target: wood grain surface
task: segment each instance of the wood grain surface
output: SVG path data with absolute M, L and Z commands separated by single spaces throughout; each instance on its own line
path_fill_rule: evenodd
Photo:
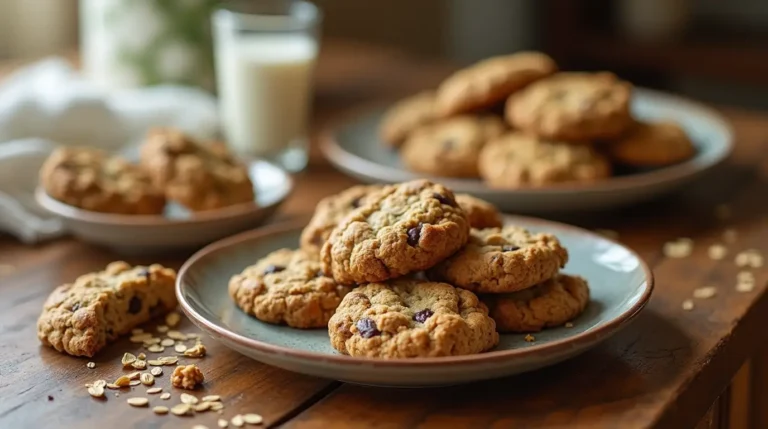
M 631 326 L 599 347 L 561 365 L 519 376 L 462 386 L 433 389 L 389 389 L 355 386 L 292 373 L 257 363 L 204 338 L 210 355 L 198 361 L 206 376 L 205 393 L 222 395 L 225 408 L 221 415 L 211 412 L 194 417 L 156 416 L 148 409 L 131 408 L 124 400 L 143 394 L 145 387 L 138 386 L 102 400 L 90 398 L 83 384 L 102 378 L 110 381 L 123 372 L 118 361 L 123 352 L 140 350 L 124 338 L 95 357 L 96 369 L 86 369 L 87 359 L 68 357 L 38 344 L 34 326 L 45 297 L 56 286 L 118 258 L 108 252 L 67 238 L 35 246 L 24 246 L 7 236 L 0 236 L 0 428 L 123 428 L 189 428 L 198 423 L 214 429 L 217 419 L 248 412 L 263 414 L 266 427 L 311 428 L 346 427 L 497 428 L 566 427 L 589 428 L 692 428 L 701 420 L 744 362 L 764 347 L 768 334 L 765 324 L 768 305 L 764 289 L 768 276 L 765 268 L 755 270 L 759 288 L 749 294 L 734 291 L 737 271 L 732 257 L 737 250 L 755 248 L 768 252 L 768 115 L 726 108 L 738 137 L 735 153 L 725 166 L 687 191 L 655 202 L 604 214 L 561 219 L 588 228 L 609 228 L 619 232 L 621 241 L 639 252 L 655 271 L 656 289 L 649 305 Z M 315 121 L 316 129 L 332 123 L 356 104 L 392 97 L 434 84 L 451 69 L 440 64 L 425 64 L 395 53 L 352 44 L 328 44 L 319 63 Z M 297 188 L 277 220 L 309 214 L 318 200 L 355 182 L 330 168 L 314 150 L 309 168 L 297 177 Z M 694 239 L 694 255 L 684 259 L 667 259 L 660 253 L 664 242 L 681 236 Z M 722 240 L 723 230 L 731 228 L 739 233 L 728 257 L 720 261 L 709 260 L 706 247 Z M 718 287 L 716 298 L 697 301 L 693 311 L 682 311 L 681 304 L 697 288 L 707 285 Z M 178 404 L 179 391 L 168 386 L 169 366 L 164 374 L 156 383 L 174 394 L 170 402 L 151 397 L 152 406 Z M 127 260 L 132 263 L 160 262 L 177 269 L 188 255 L 178 254 L 155 260 L 140 257 Z M 714 216 L 714 206 L 724 203 L 732 208 L 733 216 L 725 221 Z M 186 319 L 181 331 L 197 332 Z M 752 364 L 752 373 L 764 374 Z

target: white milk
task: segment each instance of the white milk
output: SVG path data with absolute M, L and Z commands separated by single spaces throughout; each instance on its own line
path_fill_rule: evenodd
M 228 143 L 235 151 L 246 154 L 267 156 L 279 153 L 291 146 L 305 144 L 307 122 L 312 86 L 312 75 L 317 54 L 316 41 L 304 34 L 253 34 L 249 35 L 237 35 L 231 38 L 217 41 L 216 52 L 216 71 L 218 83 L 220 110 L 224 132 Z

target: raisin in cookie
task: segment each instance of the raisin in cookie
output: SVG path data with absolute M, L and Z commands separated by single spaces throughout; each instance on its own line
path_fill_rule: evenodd
M 43 344 L 70 355 L 92 357 L 110 342 L 129 332 L 138 325 L 175 308 L 177 303 L 174 287 L 177 274 L 172 270 L 155 264 L 148 267 L 140 266 L 132 267 L 124 262 L 113 262 L 103 271 L 82 275 L 73 283 L 60 286 L 53 291 L 45 303 L 37 325 L 38 337 Z
M 199 144 L 178 131 L 169 129 L 156 129 L 151 131 L 141 149 L 141 160 L 156 185 L 163 188 L 168 199 L 174 200 L 194 211 L 202 211 L 220 208 L 246 202 L 252 202 L 254 198 L 253 186 L 245 166 L 235 161 L 223 144 L 217 143 L 206 145 Z
M 613 138 L 621 134 L 631 123 L 629 106 L 632 89 L 631 84 L 618 78 L 611 73 L 560 73 L 534 83 L 523 90 L 509 97 L 506 107 L 506 117 L 513 127 L 532 135 L 547 139 L 570 141 L 584 141 Z
M 424 180 L 419 180 L 386 187 L 365 200 L 365 204 L 352 212 L 334 229 L 321 251 L 323 270 L 341 284 L 365 283 L 383 281 L 430 268 L 465 245 L 469 232 L 469 227 L 465 213 L 456 203 L 453 193 L 443 186 Z
M 402 161 L 410 170 L 435 176 L 454 177 L 478 177 L 478 157 L 482 148 L 488 140 L 500 136 L 505 130 L 505 126 L 502 120 L 493 116 L 456 116 L 417 130 L 404 143 L 400 153 Z
M 547 55 L 537 52 L 521 52 L 516 54 L 494 57 L 481 61 L 472 66 L 457 72 L 445 80 L 437 90 L 436 107 L 439 115 L 447 116 L 489 107 L 503 100 L 516 91 L 537 80 L 554 73 L 557 69 L 555 62 Z
M 565 182 L 591 182 L 609 177 L 611 173 L 611 165 L 605 157 L 595 151 L 591 145 L 584 144 L 576 145 L 560 142 L 542 140 L 538 138 L 517 132 L 513 132 L 486 144 L 479 157 L 479 170 L 482 178 L 491 188 L 510 189 L 525 187 L 536 187 Z
M 321 200 L 317 205 L 312 218 L 302 232 L 300 241 L 302 250 L 310 253 L 319 254 L 320 250 L 329 237 L 331 233 L 341 220 L 352 211 L 360 206 L 367 196 L 381 189 L 381 186 L 373 185 L 368 186 L 362 185 L 354 186 L 338 194 L 329 196 Z
M 506 226 L 502 228 L 473 229 L 468 243 L 464 248 L 428 272 L 429 279 L 442 281 L 480 293 L 497 293 L 514 292 L 531 287 L 555 276 L 568 260 L 568 252 L 553 235 L 544 233 L 533 234 L 523 228 L 512 226 Z
M 313 256 L 301 250 L 281 249 L 270 254 L 231 279 L 228 288 L 230 296 L 243 311 L 262 321 L 275 324 L 284 324 L 297 328 L 313 328 L 326 327 L 329 319 L 350 288 L 339 285 L 331 278 L 325 276 L 321 270 L 319 261 Z
M 420 127 L 433 121 L 436 118 L 434 106 L 434 93 L 430 91 L 425 91 L 406 98 L 394 104 L 385 114 L 379 126 L 379 135 L 383 142 L 392 147 L 399 147 L 412 131 Z
M 40 183 L 49 196 L 70 205 L 87 210 L 110 213 L 127 214 L 161 214 L 165 205 L 165 198 L 161 190 L 153 185 L 148 174 L 139 167 L 119 157 L 111 157 L 97 149 L 65 147 L 56 149 L 48 158 L 43 165 L 40 172 Z
M 589 300 L 589 290 L 586 280 L 580 277 L 561 274 L 536 286 L 520 291 L 506 294 L 486 294 L 480 295 L 480 299 L 488 306 L 490 315 L 495 321 L 499 332 L 535 332 L 547 327 L 559 326 L 576 317 L 584 311 Z
M 640 167 L 657 167 L 669 165 L 684 161 L 692 157 L 695 153 L 695 148 L 690 139 L 680 125 L 670 122 L 648 123 L 636 122 L 627 133 L 616 141 L 605 144 L 607 155 L 617 163 Z
M 424 282 L 413 280 L 397 280 L 390 284 L 372 283 L 359 287 L 346 296 L 330 321 L 328 326 L 331 343 L 339 352 L 353 356 L 377 358 L 404 358 L 453 356 L 479 353 L 493 348 L 498 342 L 499 337 L 493 320 L 488 316 L 486 308 L 473 293 L 444 283 Z
M 456 194 L 456 201 L 466 214 L 471 228 L 481 229 L 488 228 L 502 227 L 503 224 L 500 212 L 491 203 L 467 194 Z

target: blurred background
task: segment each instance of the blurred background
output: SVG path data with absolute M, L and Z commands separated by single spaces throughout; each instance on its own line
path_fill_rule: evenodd
M 532 48 L 548 51 L 565 69 L 609 69 L 638 84 L 679 92 L 707 101 L 768 110 L 768 0 L 558 0 L 390 0 L 384 1 L 316 0 L 325 13 L 323 36 L 385 45 L 417 55 L 464 64 L 490 55 Z M 114 6 L 115 11 L 100 11 L 120 15 L 121 4 L 141 4 L 144 0 L 0 0 L 0 60 L 34 58 L 54 53 L 74 52 L 79 42 L 85 47 L 111 29 L 88 29 L 89 14 L 105 4 Z M 152 0 L 155 4 L 196 3 L 210 7 L 216 0 Z M 191 82 L 203 86 L 210 85 L 210 76 L 206 82 Z

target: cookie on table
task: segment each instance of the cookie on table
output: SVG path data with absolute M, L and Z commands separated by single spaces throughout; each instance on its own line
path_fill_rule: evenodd
M 252 202 L 254 198 L 253 186 L 245 166 L 237 162 L 222 143 L 200 144 L 179 131 L 171 129 L 153 129 L 149 134 L 141 149 L 141 162 L 150 174 L 154 183 L 164 189 L 167 198 L 176 201 L 194 211 L 202 211 L 220 208 L 246 202 Z
M 436 98 L 436 108 L 439 116 L 448 116 L 472 111 L 489 107 L 506 99 L 509 95 L 539 79 L 547 76 L 557 71 L 557 65 L 549 56 L 538 52 L 520 52 L 515 54 L 494 57 L 479 62 L 467 68 L 460 70 L 449 77 L 438 87 Z
M 469 235 L 469 227 L 465 212 L 458 206 L 452 192 L 443 186 L 426 180 L 418 180 L 395 185 L 387 186 L 367 198 L 364 204 L 348 215 L 333 231 L 321 250 L 321 258 L 324 272 L 343 284 L 358 284 L 383 281 L 430 268 L 463 247 Z
M 522 227 L 506 226 L 502 228 L 472 229 L 468 243 L 464 248 L 429 271 L 428 276 L 431 280 L 442 281 L 479 293 L 497 293 L 514 292 L 531 287 L 555 276 L 568 260 L 568 252 L 554 235 L 543 233 L 532 233 Z
M 377 358 L 406 358 L 451 356 L 481 353 L 494 347 L 500 340 L 493 320 L 488 316 L 487 309 L 472 292 L 453 287 L 449 284 L 414 280 L 397 280 L 389 284 L 373 283 L 356 288 L 346 296 L 329 322 L 328 328 L 332 346 L 341 353 L 353 356 Z
M 319 254 L 321 248 L 339 222 L 354 209 L 358 208 L 368 195 L 381 189 L 383 186 L 371 185 L 358 185 L 350 188 L 337 194 L 324 198 L 317 204 L 312 218 L 302 232 L 300 240 L 302 250 L 310 253 Z
M 478 177 L 478 158 L 480 151 L 487 141 L 503 134 L 506 128 L 504 123 L 500 118 L 493 116 L 455 116 L 417 130 L 406 140 L 401 149 L 400 155 L 403 162 L 410 170 L 435 176 L 454 177 Z
M 606 144 L 605 148 L 609 158 L 618 163 L 631 166 L 644 167 L 657 167 L 675 164 L 689 159 L 695 155 L 696 150 L 691 140 L 681 126 L 672 122 L 664 122 L 652 123 L 636 122 L 625 135 L 614 141 Z
M 489 187 L 503 189 L 513 189 L 523 187 L 537 187 L 566 182 L 593 182 L 611 176 L 611 165 L 605 157 L 594 150 L 592 145 L 584 144 L 575 145 L 557 141 L 548 141 L 518 132 L 512 132 L 486 144 L 480 154 L 478 164 L 480 175 Z
M 493 204 L 467 194 L 456 194 L 455 197 L 457 202 L 466 214 L 471 228 L 481 229 L 488 228 L 502 227 L 503 225 L 501 214 Z
M 86 274 L 76 279 L 74 283 L 57 287 L 46 300 L 37 325 L 37 336 L 43 344 L 70 355 L 92 357 L 110 342 L 115 340 L 121 335 L 128 334 L 132 329 L 154 317 L 172 310 L 176 307 L 177 301 L 174 289 L 176 274 L 174 270 L 158 265 L 132 267 L 124 262 L 112 262 L 104 271 Z
M 392 147 L 399 147 L 413 130 L 431 122 L 436 118 L 434 106 L 435 97 L 433 91 L 424 91 L 408 97 L 396 103 L 388 109 L 381 121 L 379 128 L 379 135 L 383 142 Z
M 337 284 L 333 279 L 323 275 L 319 261 L 312 255 L 300 250 L 281 249 L 271 253 L 253 265 L 231 278 L 228 288 L 230 296 L 243 311 L 262 321 L 275 324 L 284 324 L 296 328 L 316 328 L 325 327 L 344 296 L 351 288 Z
M 559 326 L 575 318 L 583 312 L 589 301 L 589 288 L 586 280 L 580 277 L 560 274 L 553 278 L 533 287 L 516 292 L 504 294 L 486 294 L 480 295 L 481 301 L 489 307 L 489 315 L 495 320 L 498 332 L 536 332 L 545 328 Z
M 509 97 L 506 106 L 506 118 L 515 128 L 544 139 L 571 141 L 589 141 L 614 138 L 623 133 L 631 123 L 630 104 L 632 85 L 607 72 L 593 73 L 569 73 L 559 73 L 534 83 Z
M 40 183 L 49 196 L 70 205 L 86 210 L 109 213 L 145 215 L 162 213 L 165 205 L 165 198 L 162 191 L 153 184 L 148 174 L 139 167 L 118 156 L 109 156 L 102 151 L 89 148 L 64 147 L 56 149 L 47 159 L 40 170 Z

